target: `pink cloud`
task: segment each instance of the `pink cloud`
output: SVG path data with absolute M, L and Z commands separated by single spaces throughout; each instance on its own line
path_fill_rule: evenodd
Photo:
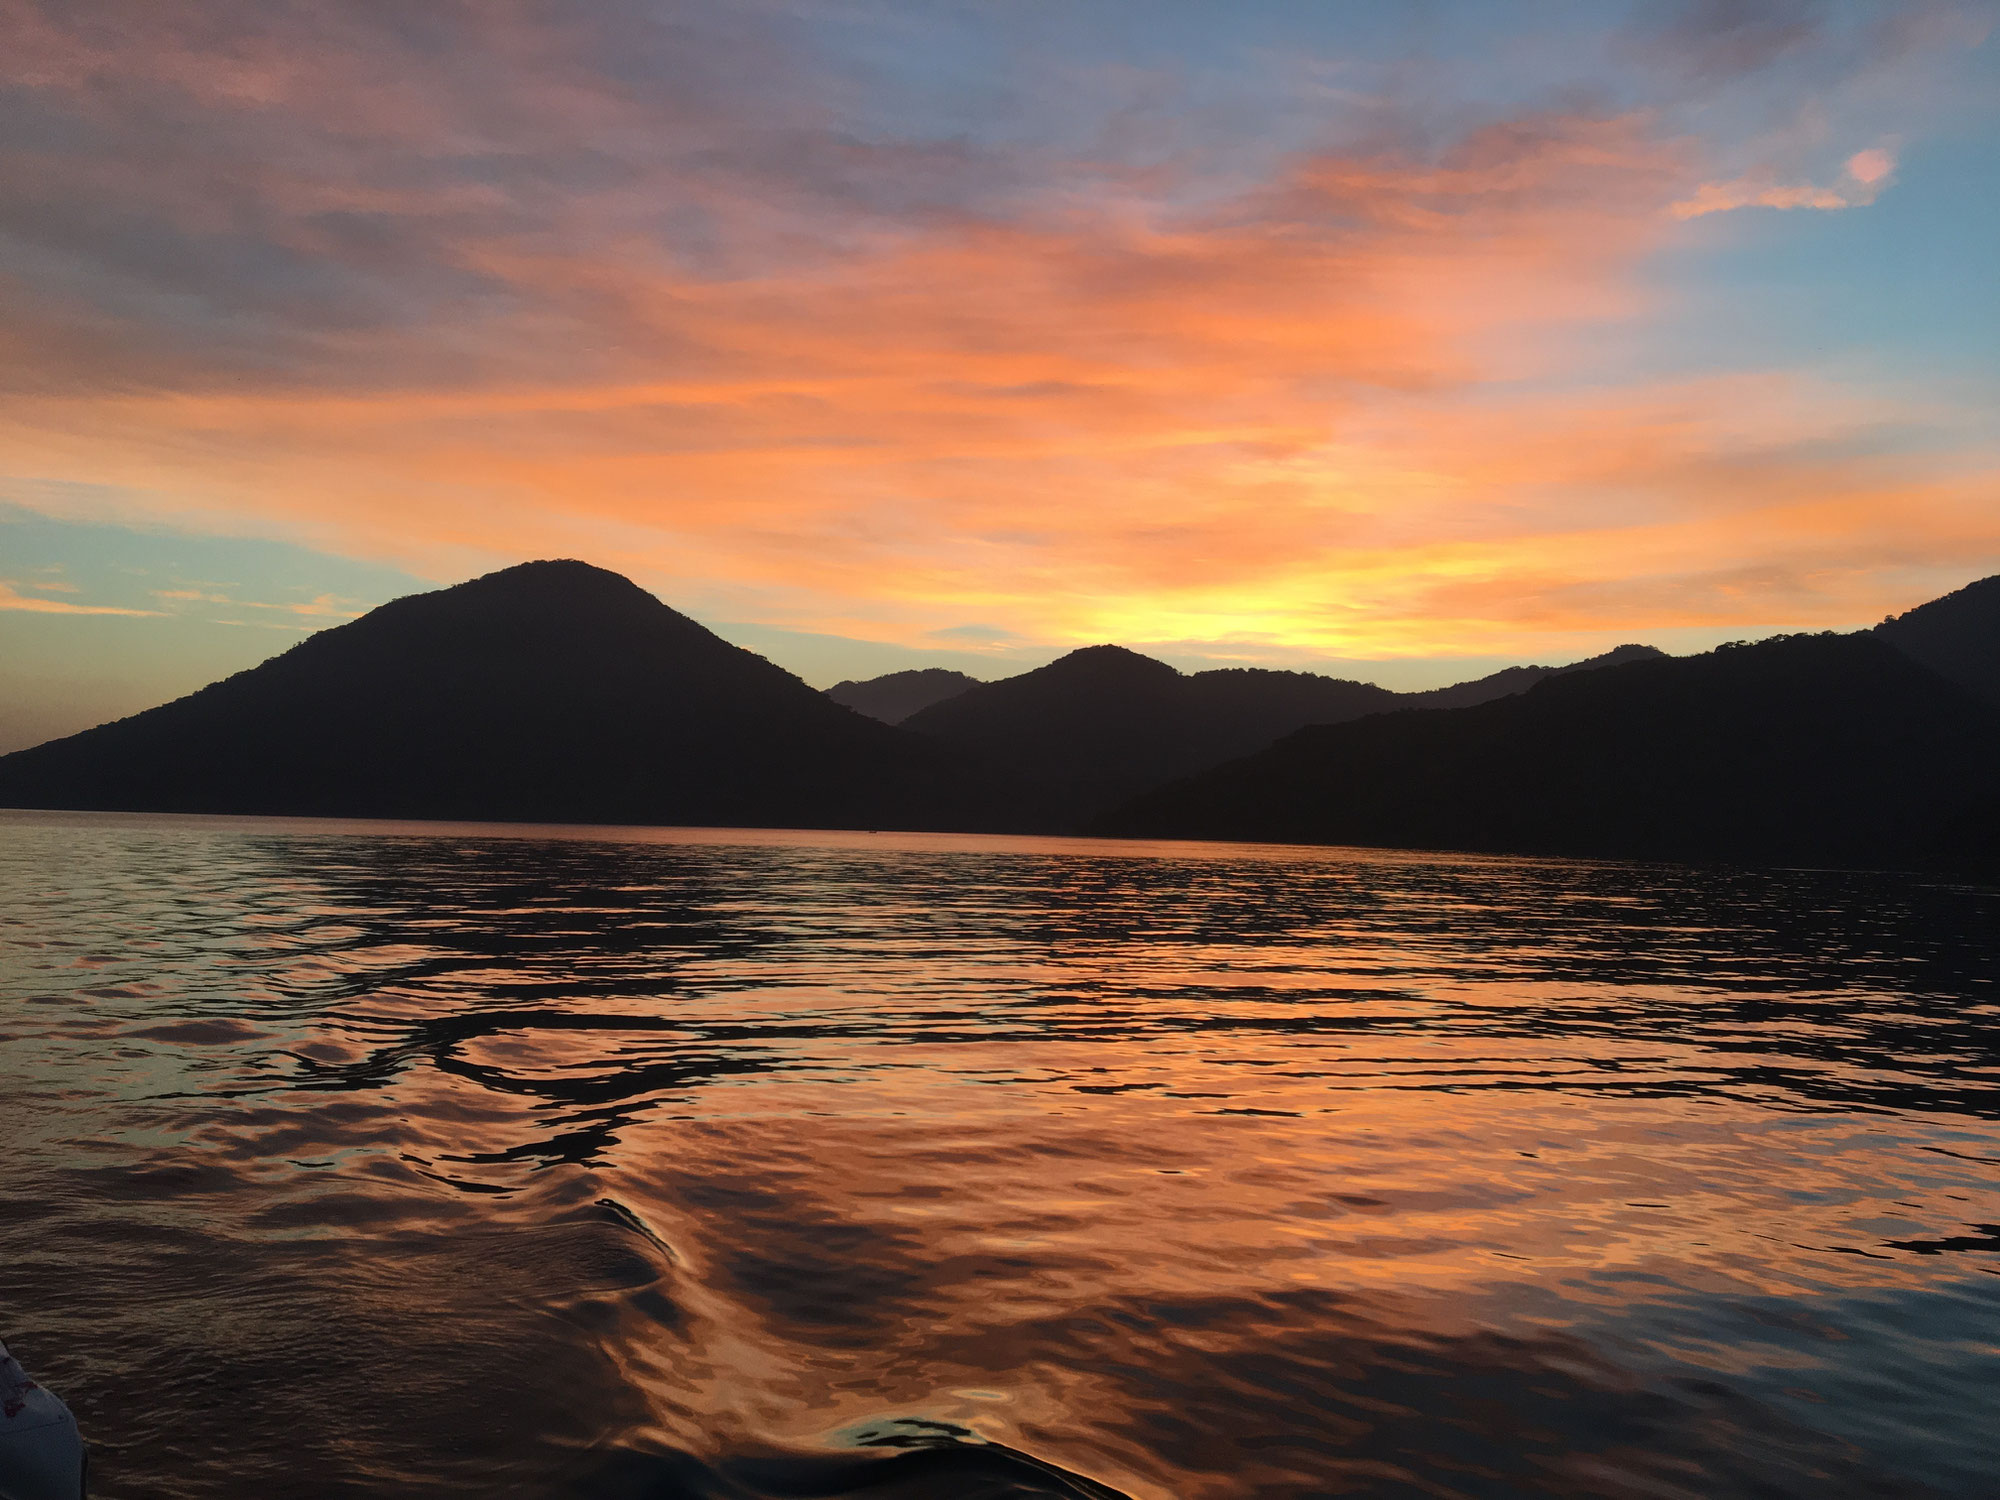
M 1765 172 L 1727 180 L 1702 182 L 1691 196 L 1674 202 L 1669 209 L 1675 217 L 1685 219 L 1748 207 L 1835 210 L 1871 205 L 1887 185 L 1896 165 L 1894 155 L 1884 148 L 1869 148 L 1848 158 L 1842 178 L 1832 186 L 1777 183 Z
M 1884 149 L 1872 148 L 1857 153 L 1848 160 L 1846 167 L 1848 176 L 1861 184 L 1871 186 L 1880 182 L 1894 170 L 1896 164 L 1894 156 Z

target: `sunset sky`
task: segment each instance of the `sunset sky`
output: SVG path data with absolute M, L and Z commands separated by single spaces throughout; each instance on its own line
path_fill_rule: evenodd
M 1117 640 L 1188 666 L 1259 662 L 1419 686 L 1641 639 L 1677 651 L 1788 629 L 1858 626 L 2000 570 L 2000 13 L 1994 3 L 1612 0 L 1048 0 L 562 0 L 0 0 L 0 750 L 169 698 L 394 596 L 536 557 L 576 556 L 614 569 L 816 683 L 932 662 L 999 677 L 1081 644 Z

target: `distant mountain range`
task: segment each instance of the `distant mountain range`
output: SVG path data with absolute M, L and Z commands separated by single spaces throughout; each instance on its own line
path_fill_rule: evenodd
M 531 563 L 389 604 L 181 701 L 0 759 L 0 806 L 579 822 L 1066 831 L 1654 858 L 1883 865 L 2000 872 L 2000 778 L 1991 774 L 2000 719 L 2000 578 L 1978 583 L 1858 634 L 1791 637 L 1679 659 L 1634 645 L 1567 667 L 1518 667 L 1433 692 L 1409 693 L 1307 673 L 1245 668 L 1190 673 L 1117 646 L 1084 647 L 1038 670 L 990 683 L 935 669 L 841 684 L 825 693 L 680 615 L 617 574 L 566 560 Z
M 1666 653 L 1648 645 L 1624 644 L 1609 652 L 1562 667 L 1528 666 L 1509 667 L 1484 677 L 1463 683 L 1401 695 L 1401 707 L 1434 709 L 1468 707 L 1524 692 L 1547 678 L 1639 661 L 1664 658 Z
M 973 688 L 928 707 L 905 721 L 905 729 L 952 747 L 1016 787 L 1027 827 L 1070 828 L 1148 788 L 1207 765 L 1257 749 L 1303 724 L 1350 718 L 1395 703 L 1395 695 L 1371 685 L 1289 672 L 1227 670 L 1184 675 L 1169 665 L 1117 646 L 1103 645 L 1079 649 L 1038 670 Z
M 894 721 L 917 733 L 950 745 L 1014 790 L 1013 816 L 1022 827 L 1068 829 L 1154 786 L 1259 749 L 1306 725 L 1339 723 L 1404 707 L 1473 704 L 1525 690 L 1550 676 L 1663 655 L 1652 647 L 1631 645 L 1568 667 L 1514 667 L 1468 683 L 1424 692 L 1399 693 L 1371 684 L 1302 672 L 1252 668 L 1215 669 L 1186 675 L 1163 662 L 1117 646 L 1101 645 L 1075 650 L 1047 666 L 996 682 L 979 683 L 960 674 L 902 673 L 828 690 L 864 713 L 875 689 L 884 704 L 935 694 L 935 700 Z
M 1549 679 L 1520 695 L 1469 708 L 1379 715 L 1343 725 L 1305 728 L 1260 752 L 1152 791 L 1093 822 L 1093 832 L 1134 836 L 1303 842 L 1631 858 L 1925 868 L 2000 875 L 2000 707 L 1906 655 L 1895 629 L 1849 635 L 1806 635 Z M 1917 637 L 1940 657 L 1976 666 L 2000 653 L 2000 632 L 1968 613 Z
M 1440 688 L 1402 693 L 1356 682 L 1343 685 L 1368 689 L 1373 697 L 1352 699 L 1366 712 L 1383 711 L 1390 706 L 1461 707 L 1520 692 L 1546 677 L 1665 655 L 1649 645 L 1625 645 L 1605 654 L 1561 667 L 1519 666 L 1506 668 L 1482 678 Z M 937 668 L 898 671 L 866 680 L 845 680 L 825 690 L 828 698 L 887 723 L 901 724 L 922 710 L 987 684 L 962 672 Z M 1211 678 L 1225 671 L 1238 673 L 1239 692 L 1270 700 L 1277 725 L 1274 734 L 1322 720 L 1314 716 L 1333 700 L 1301 684 L 1335 682 L 1318 674 L 1247 668 L 1222 669 L 1198 675 Z M 1295 706 L 1311 710 L 1292 724 Z M 1267 684 L 1269 693 L 1257 693 L 1251 684 Z M 1143 661 L 1151 660 L 1127 651 L 1124 655 Z

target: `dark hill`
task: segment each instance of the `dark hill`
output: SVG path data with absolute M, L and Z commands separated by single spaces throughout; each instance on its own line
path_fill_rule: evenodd
M 1184 675 L 1167 664 L 1116 646 L 1081 648 L 1039 670 L 972 688 L 910 716 L 904 727 L 948 743 L 1018 784 L 1028 826 L 1070 830 L 1150 788 L 1258 750 L 1307 725 L 1335 724 L 1457 695 L 1474 702 L 1521 691 L 1546 678 L 1617 662 L 1661 656 L 1652 647 L 1632 646 L 1566 668 L 1522 667 L 1430 693 L 1402 694 L 1375 685 L 1303 672 L 1252 668 L 1215 669 Z
M 1395 713 L 1301 731 L 1261 753 L 1148 794 L 1097 823 L 1099 832 L 1130 835 L 1311 842 L 1635 858 L 2000 870 L 2000 778 L 1993 775 L 1996 717 L 1985 705 L 1869 634 L 1801 636 L 1551 678 L 1524 694 L 1465 709 Z
M 1890 619 L 1874 629 L 1876 633 L 1906 655 L 1989 702 L 2000 706 L 2000 576 L 1984 579 Z
M 904 727 L 959 749 L 1024 787 L 1028 826 L 1065 830 L 1147 788 L 1260 747 L 1304 724 L 1341 720 L 1395 705 L 1398 696 L 1373 685 L 1293 672 L 1233 668 L 1185 676 L 1169 665 L 1118 646 L 1081 648 L 1038 670 L 972 688 L 912 715 Z
M 1560 667 L 1532 665 L 1509 667 L 1475 680 L 1403 695 L 1402 706 L 1418 708 L 1450 708 L 1467 707 L 1523 692 L 1549 677 L 1664 657 L 1665 653 L 1650 645 L 1624 644 L 1600 655 Z
M 888 724 L 899 724 L 921 710 L 979 685 L 980 680 L 958 671 L 939 668 L 904 670 L 865 680 L 845 680 L 824 691 L 827 697 L 851 709 Z
M 553 821 L 836 826 L 963 826 L 981 816 L 964 791 L 966 776 L 947 750 L 842 708 L 770 662 L 722 640 L 620 576 L 573 560 L 527 563 L 444 590 L 395 600 L 350 623 L 313 636 L 272 660 L 162 707 L 0 759 L 0 806 Z
M 1195 750 L 1207 763 L 1245 753 L 1250 746 L 1262 747 L 1306 724 L 1334 723 L 1396 707 L 1402 696 L 1373 684 L 1296 671 L 1250 668 L 1205 669 L 1186 678 L 1204 732 L 1196 737 Z

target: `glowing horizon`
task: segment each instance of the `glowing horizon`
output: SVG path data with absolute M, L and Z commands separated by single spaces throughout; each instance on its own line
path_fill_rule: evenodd
M 999 663 L 1108 639 L 1189 659 L 1287 664 L 1579 658 L 1631 639 L 1684 648 L 1733 635 L 1867 623 L 2000 569 L 2000 482 L 1989 178 L 1999 155 L 1991 4 L 1648 3 L 1328 12 L 1288 5 L 969 9 L 889 5 L 534 4 L 282 14 L 257 5 L 0 2 L 10 38 L 0 303 L 11 381 L 0 430 L 0 518 L 0 629 L 151 630 L 263 609 L 311 629 L 387 596 L 343 590 L 347 571 L 435 586 L 531 557 L 576 556 L 626 573 L 696 618 L 925 656 L 987 652 Z M 123 594 L 35 538 L 98 533 L 279 543 L 328 561 L 284 586 L 250 569 L 226 588 L 167 573 Z M 106 635 L 52 675 L 0 674 L 0 699 L 43 702 L 79 673 L 136 671 Z

